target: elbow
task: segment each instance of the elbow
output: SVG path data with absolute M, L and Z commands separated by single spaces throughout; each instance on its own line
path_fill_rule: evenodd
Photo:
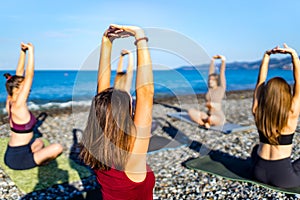
M 152 100 L 154 96 L 154 88 L 153 84 L 148 84 L 150 85 L 142 86 L 142 87 L 137 89 L 136 94 L 137 94 L 137 98 L 151 99 Z
M 26 72 L 25 77 L 29 79 L 33 79 L 34 75 L 34 72 L 32 71 L 28 71 L 30 72 Z
M 31 67 L 29 66 L 28 65 L 25 73 L 26 78 L 27 77 L 33 77 L 34 75 L 34 69 L 33 64 Z
M 149 97 L 153 98 L 154 94 L 154 88 L 153 84 L 152 84 L 148 86 L 144 86 L 146 87 L 142 90 L 144 95 Z

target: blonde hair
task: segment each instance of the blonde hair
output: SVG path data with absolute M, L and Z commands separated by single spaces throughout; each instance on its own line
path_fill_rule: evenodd
M 292 99 L 291 88 L 288 84 L 284 79 L 279 77 L 276 77 L 269 80 L 266 84 L 261 86 L 259 90 L 258 97 L 258 105 L 255 114 L 255 122 L 257 127 L 260 132 L 264 134 L 265 137 L 269 140 L 270 144 L 275 145 L 279 144 L 278 138 L 281 134 L 282 129 L 287 125 Z

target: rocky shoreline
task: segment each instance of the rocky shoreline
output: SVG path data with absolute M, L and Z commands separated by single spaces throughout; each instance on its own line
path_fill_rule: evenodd
M 153 111 L 153 118 L 158 125 L 156 129 L 152 134 L 172 139 L 170 132 L 183 134 L 191 140 L 199 143 L 205 145 L 206 149 L 194 150 L 190 145 L 171 150 L 165 150 L 152 153 L 148 155 L 148 163 L 154 172 L 156 178 L 156 182 L 154 190 L 154 199 L 270 199 L 299 199 L 294 195 L 290 195 L 280 192 L 276 192 L 251 183 L 232 181 L 221 177 L 208 174 L 200 171 L 188 169 L 182 164 L 190 158 L 195 158 L 203 154 L 207 153 L 207 149 L 216 150 L 241 158 L 245 158 L 249 157 L 253 146 L 258 143 L 258 134 L 255 128 L 249 130 L 226 135 L 217 131 L 205 130 L 191 125 L 184 122 L 167 117 L 167 113 L 177 112 L 183 110 L 193 107 L 201 109 L 205 109 L 203 103 L 204 103 L 203 94 L 196 95 L 167 98 L 156 99 Z M 50 143 L 58 142 L 64 146 L 64 153 L 67 157 L 72 154 L 71 150 L 73 143 L 74 130 L 83 130 L 89 107 L 69 107 L 71 108 L 39 111 L 33 113 L 37 115 L 41 112 L 47 113 L 47 117 L 39 129 L 43 136 L 48 139 Z M 62 184 L 51 187 L 45 190 L 36 191 L 30 194 L 23 194 L 0 167 L 0 199 L 88 199 L 89 192 L 100 190 L 93 175 L 78 182 Z M 254 125 L 254 121 L 251 112 L 253 90 L 241 91 L 227 92 L 226 97 L 223 101 L 223 106 L 228 122 L 236 123 L 242 125 Z M 2 116 L 0 127 L 0 138 L 9 136 L 9 126 L 7 123 L 7 117 Z M 296 159 L 300 153 L 300 149 L 299 145 L 300 139 L 297 135 L 294 139 L 294 145 L 292 159 Z M 80 131 L 77 131 L 78 136 L 80 141 Z

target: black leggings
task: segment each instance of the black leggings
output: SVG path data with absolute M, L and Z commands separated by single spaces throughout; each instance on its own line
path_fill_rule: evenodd
M 284 188 L 300 187 L 300 159 L 297 160 L 292 163 L 290 158 L 286 158 L 278 160 L 267 160 L 263 159 L 259 156 L 257 154 L 258 145 L 256 145 L 253 149 L 251 157 L 252 157 L 253 163 L 253 175 L 254 179 L 266 184 Z
M 29 169 L 34 167 L 37 166 L 37 165 L 34 160 L 33 155 L 31 148 L 31 146 L 34 141 L 35 140 L 31 140 L 31 141 L 29 144 L 20 146 L 14 146 L 12 147 L 8 145 L 5 153 L 4 160 L 5 164 L 10 168 L 16 170 L 20 170 Z

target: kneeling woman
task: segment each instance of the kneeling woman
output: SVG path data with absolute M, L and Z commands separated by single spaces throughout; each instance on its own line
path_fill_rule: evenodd
M 83 148 L 81 152 L 81 156 L 84 162 L 93 168 L 101 188 L 103 199 L 122 199 L 135 200 L 139 199 L 144 200 L 153 199 L 153 189 L 155 182 L 154 174 L 146 163 L 146 157 L 149 144 L 152 118 L 153 97 L 154 93 L 152 66 L 147 44 L 148 38 L 144 36 L 144 31 L 138 27 L 111 25 L 102 37 L 102 41 L 100 58 L 98 76 L 98 93 L 94 98 L 91 107 L 86 128 L 83 134 L 82 140 Z M 137 50 L 136 101 L 136 105 L 134 117 L 132 117 L 131 97 L 128 92 L 110 87 L 110 79 L 111 73 L 110 62 L 112 43 L 115 38 L 125 37 L 127 36 L 134 36 Z
M 265 53 L 260 67 L 260 71 L 256 87 L 254 94 L 253 105 L 252 109 L 259 135 L 260 140 L 260 144 L 254 147 L 252 154 L 252 158 L 254 162 L 253 175 L 255 179 L 264 183 L 284 188 L 296 187 L 300 186 L 300 159 L 299 159 L 291 163 L 292 144 L 294 133 L 296 129 L 299 115 L 300 105 L 300 65 L 298 56 L 296 51 L 284 44 L 284 48 L 277 47 Z M 272 78 L 266 83 L 265 83 L 267 75 L 269 59 L 271 54 L 278 54 L 278 53 L 291 55 L 293 64 L 293 69 L 295 84 L 292 94 L 291 88 L 285 80 L 279 77 Z
M 29 95 L 34 74 L 34 55 L 33 45 L 29 43 L 27 44 L 21 43 L 21 52 L 16 72 L 16 75 L 11 76 L 8 72 L 4 75 L 7 79 L 6 83 L 6 87 L 8 94 L 6 104 L 6 109 L 8 113 L 10 126 L 11 127 L 10 138 L 5 154 L 4 160 L 6 165 L 12 169 L 20 170 L 33 168 L 34 167 L 56 158 L 62 151 L 62 146 L 58 144 L 52 144 L 46 147 L 45 148 L 42 139 L 33 139 L 33 129 L 36 123 L 36 119 L 33 114 L 29 111 L 26 103 Z M 28 64 L 26 70 L 25 77 L 23 76 L 26 53 L 28 50 Z

